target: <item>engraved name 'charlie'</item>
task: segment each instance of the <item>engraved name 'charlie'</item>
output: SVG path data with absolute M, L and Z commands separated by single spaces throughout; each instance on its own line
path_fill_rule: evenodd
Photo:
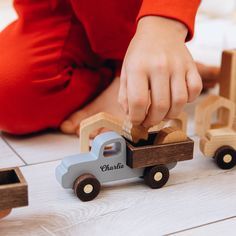
M 124 168 L 124 165 L 122 163 L 118 163 L 115 165 L 111 166 L 108 164 L 107 164 L 100 166 L 100 168 L 102 171 L 102 172 L 114 170 L 120 169 Z

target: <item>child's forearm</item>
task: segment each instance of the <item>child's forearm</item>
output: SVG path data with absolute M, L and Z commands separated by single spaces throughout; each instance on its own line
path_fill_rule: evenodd
M 135 124 L 143 124 L 146 128 L 157 124 L 166 118 L 176 118 L 180 113 L 187 102 L 191 102 L 199 95 L 202 88 L 202 83 L 195 64 L 188 50 L 185 45 L 186 36 L 188 31 L 185 25 L 175 20 L 157 16 L 147 16 L 140 19 L 136 33 L 130 44 L 123 63 L 121 77 L 121 83 L 119 97 L 119 102 L 128 114 L 131 121 Z M 150 89 L 151 102 L 149 100 L 149 91 Z

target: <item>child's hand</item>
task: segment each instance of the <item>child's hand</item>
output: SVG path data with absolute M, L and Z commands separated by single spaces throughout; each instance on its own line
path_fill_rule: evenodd
M 134 124 L 142 124 L 147 127 L 155 125 L 159 123 L 164 119 L 173 118 L 177 117 L 182 110 L 185 104 L 194 100 L 199 95 L 202 88 L 202 83 L 194 62 L 188 50 L 185 45 L 185 40 L 187 33 L 187 28 L 181 23 L 177 21 L 165 18 L 154 16 L 147 16 L 139 20 L 137 31 L 128 48 L 124 61 L 121 74 L 119 97 L 119 102 L 128 115 L 131 120 Z M 149 98 L 149 91 L 150 91 L 151 102 Z

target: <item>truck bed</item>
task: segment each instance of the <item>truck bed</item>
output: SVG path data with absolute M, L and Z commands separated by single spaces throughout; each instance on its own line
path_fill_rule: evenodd
M 155 132 L 150 134 L 148 140 L 142 140 L 137 143 L 133 143 L 126 139 L 127 147 L 127 165 L 132 168 L 139 168 L 157 165 L 162 164 L 166 164 L 180 161 L 189 160 L 193 158 L 193 154 L 194 142 L 189 138 L 185 141 L 173 143 L 154 145 L 153 143 L 156 136 L 159 132 Z

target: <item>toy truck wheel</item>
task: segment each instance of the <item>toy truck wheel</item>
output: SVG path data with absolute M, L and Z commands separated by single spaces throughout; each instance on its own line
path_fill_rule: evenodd
M 235 151 L 232 147 L 226 146 L 224 146 L 220 148 L 215 152 L 214 158 L 219 168 L 224 169 L 230 169 L 234 167 L 236 163 L 236 149 Z
M 144 174 L 144 178 L 145 184 L 154 189 L 160 188 L 164 186 L 167 182 L 169 178 L 169 169 L 164 165 L 156 165 L 158 166 L 149 167 L 145 169 Z
M 90 201 L 97 197 L 98 193 L 99 194 L 101 186 L 99 181 L 93 175 L 89 174 L 84 174 L 77 178 L 74 184 L 74 191 L 77 197 L 82 201 Z

